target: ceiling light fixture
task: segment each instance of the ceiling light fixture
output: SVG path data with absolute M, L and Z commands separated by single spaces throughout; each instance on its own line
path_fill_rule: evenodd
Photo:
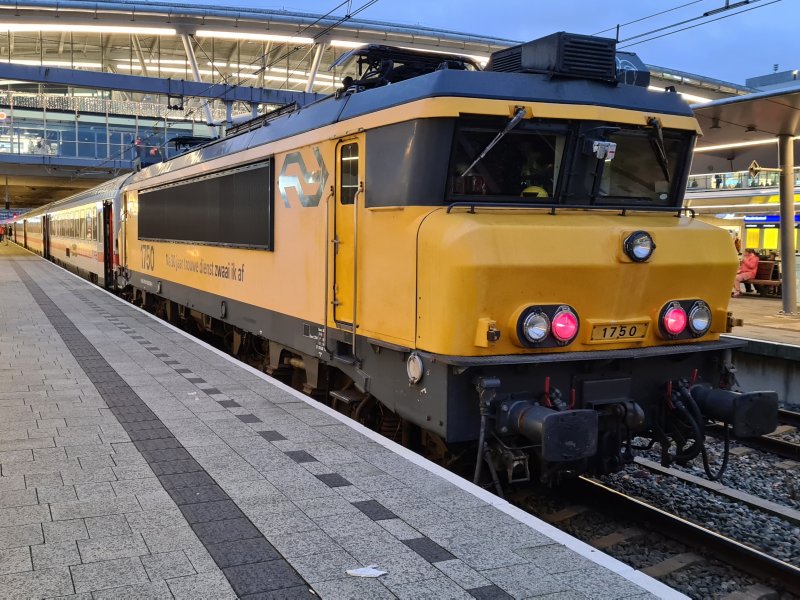
M 352 49 L 358 48 L 364 46 L 369 42 L 359 42 L 343 40 L 330 40 L 330 46 L 339 48 Z
M 283 43 L 289 43 L 310 45 L 316 43 L 313 38 L 294 36 L 254 33 L 256 32 L 230 31 L 211 30 L 205 29 L 198 29 L 195 34 L 196 37 L 211 37 L 221 39 L 241 40 L 252 41 L 269 41 Z
M 421 51 L 448 56 L 464 57 L 469 58 L 482 65 L 484 65 L 489 61 L 489 57 L 468 54 L 451 51 L 434 50 L 424 47 L 399 47 L 402 49 L 414 51 Z
M 757 140 L 753 141 L 718 145 L 714 146 L 699 147 L 694 150 L 695 153 L 710 152 L 720 150 L 735 148 L 745 147 L 778 144 L 778 138 L 772 138 L 774 139 Z M 793 140 L 798 140 L 800 137 L 794 137 Z
M 102 67 L 101 63 L 77 61 L 49 60 L 10 59 L 0 59 L 0 63 L 13 64 L 17 64 L 29 66 L 50 66 L 61 67 L 84 68 L 96 68 L 98 69 Z
M 710 102 L 711 99 L 683 92 L 678 91 L 677 93 L 688 102 L 697 103 L 701 103 Z M 656 92 L 666 93 L 666 90 L 664 88 L 651 85 L 647 87 L 649 91 L 658 91 Z
M 25 32 L 53 32 L 92 33 L 111 34 L 115 33 L 124 34 L 157 35 L 176 35 L 176 30 L 172 28 L 154 27 L 112 26 L 64 24 L 60 23 L 56 24 L 32 23 L 0 23 L 0 32 L 10 32 L 14 33 Z

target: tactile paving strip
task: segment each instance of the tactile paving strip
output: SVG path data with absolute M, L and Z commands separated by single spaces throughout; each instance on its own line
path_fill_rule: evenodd
M 309 586 L 235 504 L 228 495 L 192 456 L 51 299 L 17 263 L 13 262 L 13 268 L 88 377 L 156 475 L 164 488 L 178 506 L 189 524 L 227 578 L 235 592 L 241 597 L 290 599 L 315 597 Z

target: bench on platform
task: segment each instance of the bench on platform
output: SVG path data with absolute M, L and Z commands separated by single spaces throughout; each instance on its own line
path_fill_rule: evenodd
M 777 295 L 781 292 L 780 288 L 781 282 L 779 270 L 775 261 L 759 260 L 756 276 L 752 279 L 745 282 L 753 285 L 758 293 L 763 296 L 770 294 Z

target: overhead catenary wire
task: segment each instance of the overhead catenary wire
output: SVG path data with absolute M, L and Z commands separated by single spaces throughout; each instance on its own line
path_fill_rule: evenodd
M 702 15 L 681 21 L 627 38 L 619 41 L 624 43 L 625 42 L 670 29 L 689 23 L 708 18 L 711 14 L 716 14 L 722 11 L 740 7 L 741 5 L 727 6 L 725 7 L 704 13 Z M 758 2 L 762 0 L 746 0 L 748 4 Z M 732 13 L 725 16 L 734 16 L 740 12 L 747 12 L 744 10 L 736 13 Z M 718 19 L 710 19 L 705 22 L 712 22 Z M 760 7 L 754 7 L 746 10 L 752 10 Z
M 637 23 L 678 10 L 704 1 L 706 0 L 693 0 L 693 1 L 668 9 L 655 13 L 646 16 L 602 30 L 591 35 L 596 36 L 611 31 L 618 30 L 622 27 Z
M 735 16 L 774 4 L 783 0 L 772 0 L 765 3 L 738 11 L 734 13 L 727 14 L 711 19 L 672 31 L 671 31 L 642 40 L 631 43 L 624 46 L 619 46 L 620 50 L 626 48 L 658 39 L 695 28 L 710 23 Z M 643 36 L 653 33 L 657 33 L 673 27 L 677 27 L 683 24 L 702 18 L 707 18 L 707 14 L 703 16 L 649 32 L 632 37 L 625 40 L 621 40 L 621 43 L 641 38 Z

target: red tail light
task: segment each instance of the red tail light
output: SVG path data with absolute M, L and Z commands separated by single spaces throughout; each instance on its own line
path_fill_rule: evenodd
M 576 314 L 569 309 L 565 309 L 555 314 L 552 320 L 551 329 L 553 336 L 562 343 L 570 342 L 577 334 L 579 326 L 578 318 Z
M 686 311 L 678 304 L 671 306 L 663 313 L 662 321 L 662 325 L 666 333 L 671 336 L 676 336 L 682 333 L 686 328 L 688 320 Z

